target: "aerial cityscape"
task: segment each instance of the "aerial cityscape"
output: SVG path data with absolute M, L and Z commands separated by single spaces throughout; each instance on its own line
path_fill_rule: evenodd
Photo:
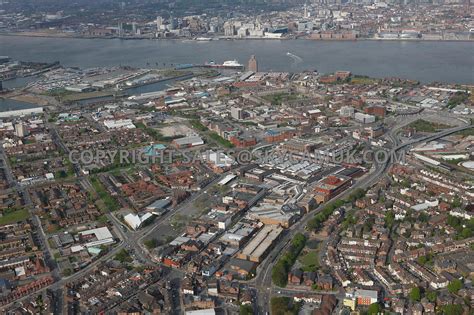
M 470 0 L 397 1 L 285 0 L 128 0 L 0 0 L 0 314 L 55 314 L 316 315 L 428 314 L 471 315 L 474 311 L 474 18 Z

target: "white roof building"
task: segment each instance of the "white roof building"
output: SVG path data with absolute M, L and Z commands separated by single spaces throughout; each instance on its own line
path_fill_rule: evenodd
M 139 228 L 143 223 L 152 217 L 153 217 L 153 214 L 148 212 L 141 216 L 134 214 L 131 213 L 124 216 L 124 219 L 127 224 L 133 229 L 135 230 Z
M 230 167 L 236 163 L 234 159 L 228 156 L 222 152 L 218 152 L 208 151 L 203 154 L 203 156 L 204 160 L 213 164 L 217 167 L 224 168 L 226 168 Z
M 215 309 L 213 308 L 211 309 L 205 309 L 197 310 L 187 311 L 186 310 L 185 315 L 215 315 L 216 313 Z
M 124 128 L 128 129 L 132 129 L 136 128 L 131 119 L 121 119 L 117 120 L 104 120 L 104 125 L 109 129 L 120 129 Z
M 98 228 L 85 231 L 79 233 L 81 237 L 86 237 L 90 235 L 94 235 L 95 236 L 95 240 L 91 240 L 91 241 L 84 244 L 82 245 L 86 247 L 87 247 L 110 244 L 115 242 L 113 236 L 107 227 L 100 227 L 102 228 Z M 79 248 L 76 249 L 80 250 Z
M 194 146 L 203 145 L 204 143 L 203 139 L 200 136 L 196 135 L 191 135 L 186 137 L 180 138 L 173 140 L 173 144 L 174 144 L 178 147 L 189 147 Z
M 108 239 L 113 237 L 111 233 L 107 227 L 100 227 L 102 228 L 98 228 L 85 231 L 81 232 L 80 233 L 81 236 L 86 236 L 92 234 L 94 234 L 97 239 L 100 240 Z
M 371 123 L 375 122 L 376 119 L 375 116 L 367 114 L 361 113 L 355 113 L 354 117 L 355 119 L 356 120 L 363 123 Z

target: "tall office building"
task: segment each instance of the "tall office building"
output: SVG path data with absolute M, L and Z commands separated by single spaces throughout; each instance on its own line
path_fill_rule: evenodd
M 234 36 L 235 34 L 235 26 L 231 23 L 228 22 L 224 23 L 224 32 L 225 36 Z
M 19 137 L 24 137 L 29 134 L 28 133 L 27 127 L 22 123 L 19 123 L 15 124 L 15 135 Z
M 119 37 L 123 36 L 123 26 L 122 22 L 119 22 L 118 27 L 118 35 Z
M 243 109 L 236 107 L 231 107 L 231 117 L 237 120 L 245 119 L 244 118 L 244 113 Z
M 161 16 L 157 16 L 156 23 L 157 30 L 160 30 L 161 26 L 163 23 L 163 18 Z
M 174 30 L 178 27 L 178 23 L 176 19 L 172 16 L 170 16 L 169 20 L 168 29 L 170 30 Z
M 248 62 L 248 69 L 249 71 L 258 72 L 258 64 L 255 55 L 252 55 Z

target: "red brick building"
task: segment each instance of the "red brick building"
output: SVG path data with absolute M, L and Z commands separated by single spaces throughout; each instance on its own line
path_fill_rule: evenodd
M 229 140 L 235 147 L 240 148 L 244 148 L 254 146 L 258 143 L 254 137 L 250 137 L 246 138 L 238 136 L 231 136 L 229 139 Z
M 350 177 L 341 175 L 330 175 L 319 182 L 315 189 L 316 192 L 315 199 L 318 203 L 326 202 L 334 197 L 351 186 L 352 180 Z
M 386 111 L 385 107 L 381 106 L 369 106 L 364 109 L 365 113 L 379 117 L 383 117 L 386 115 Z
M 272 129 L 267 131 L 265 135 L 265 141 L 269 143 L 280 142 L 293 138 L 297 133 L 295 129 L 286 127 L 280 127 L 282 128 L 278 128 Z

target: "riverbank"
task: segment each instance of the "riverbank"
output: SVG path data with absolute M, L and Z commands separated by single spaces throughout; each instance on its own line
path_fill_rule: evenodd
M 110 36 L 106 37 L 92 36 L 86 36 L 76 35 L 72 33 L 53 33 L 26 32 L 24 33 L 0 33 L 1 36 L 40 38 L 69 39 L 102 40 L 112 40 L 135 41 L 149 40 L 154 41 L 185 41 L 201 43 L 205 43 L 215 41 L 287 41 L 298 40 L 314 42 L 340 42 L 363 41 L 377 41 L 400 42 L 474 42 L 474 38 L 469 40 L 467 39 L 444 39 L 422 38 L 365 38 L 361 37 L 352 39 L 316 39 L 304 37 L 294 37 L 296 36 L 275 38 L 267 37 L 247 37 L 243 38 L 235 37 L 210 37 L 209 40 L 199 40 L 192 38 L 165 38 L 143 37 L 126 37 Z

